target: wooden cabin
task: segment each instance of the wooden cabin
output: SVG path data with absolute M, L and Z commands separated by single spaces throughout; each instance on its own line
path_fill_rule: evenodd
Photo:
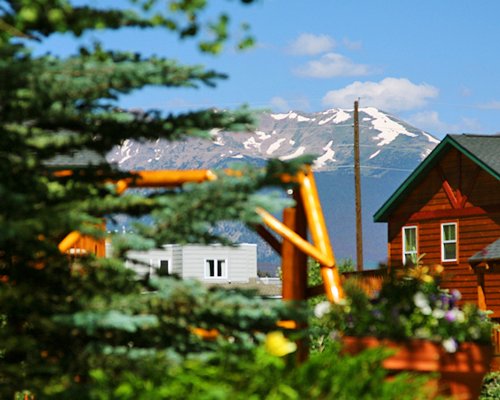
M 106 242 L 104 238 L 98 239 L 88 236 L 83 235 L 66 253 L 73 257 L 80 257 L 88 254 L 92 254 L 98 257 L 106 257 Z M 105 228 L 105 224 L 103 224 L 103 231 Z
M 74 172 L 84 168 L 97 168 L 103 165 L 107 165 L 106 159 L 95 151 L 89 150 L 80 150 L 70 154 L 57 156 L 50 160 L 44 163 L 47 168 L 55 173 L 59 171 L 69 171 Z M 104 238 L 99 239 L 86 236 L 81 236 L 66 253 L 72 257 L 80 257 L 87 254 L 93 254 L 99 257 L 104 257 L 106 253 L 106 243 Z M 106 227 L 105 221 L 100 228 L 104 231 Z
M 442 141 L 402 184 L 374 215 L 375 222 L 388 222 L 388 265 L 393 268 L 415 263 L 420 258 L 423 264 L 430 265 L 441 264 L 444 268 L 442 287 L 461 290 L 463 301 L 474 302 L 494 312 L 493 317 L 500 318 L 500 271 L 497 267 L 486 269 L 486 265 L 493 265 L 493 259 L 481 258 L 481 254 L 491 254 L 491 247 L 500 237 L 500 135 L 463 135 L 447 135 Z

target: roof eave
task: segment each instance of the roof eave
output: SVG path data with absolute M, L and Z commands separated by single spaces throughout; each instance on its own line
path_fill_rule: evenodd
M 405 196 L 408 189 L 416 185 L 423 177 L 423 173 L 432 167 L 443 154 L 450 145 L 465 155 L 480 167 L 497 179 L 500 180 L 500 174 L 458 142 L 454 138 L 452 135 L 447 135 L 441 142 L 417 167 L 403 183 L 399 187 L 393 194 L 379 209 L 374 215 L 374 222 L 387 222 L 389 216 L 396 206 L 398 206 Z
M 423 176 L 422 174 L 436 163 L 437 159 L 441 157 L 443 152 L 450 144 L 456 148 L 457 144 L 450 135 L 447 135 L 432 151 L 415 169 L 389 198 L 376 212 L 373 217 L 374 222 L 387 222 L 390 214 L 394 209 L 402 201 L 407 190 L 417 184 Z

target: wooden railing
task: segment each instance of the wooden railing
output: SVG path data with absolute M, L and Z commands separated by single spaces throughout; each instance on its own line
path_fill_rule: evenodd
M 494 326 L 493 330 L 492 331 L 492 342 L 494 349 L 494 355 L 491 364 L 491 370 L 494 371 L 500 371 L 500 326 Z
M 349 279 L 353 281 L 366 292 L 368 296 L 372 296 L 376 294 L 381 288 L 383 280 L 387 275 L 387 269 L 378 269 L 374 270 L 368 270 L 352 272 L 347 272 L 342 274 L 343 279 Z

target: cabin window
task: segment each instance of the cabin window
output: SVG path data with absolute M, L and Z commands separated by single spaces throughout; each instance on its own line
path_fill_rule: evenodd
M 457 223 L 446 223 L 441 225 L 441 245 L 442 261 L 457 261 Z
M 417 251 L 418 247 L 417 238 L 417 226 L 408 226 L 403 228 L 403 265 L 411 264 L 413 265 L 417 264 L 418 255 Z
M 205 259 L 205 278 L 222 278 L 226 276 L 226 269 L 227 263 L 225 259 Z
M 168 276 L 170 273 L 170 262 L 167 258 L 167 260 L 160 260 L 160 264 L 158 272 L 159 277 L 160 276 Z

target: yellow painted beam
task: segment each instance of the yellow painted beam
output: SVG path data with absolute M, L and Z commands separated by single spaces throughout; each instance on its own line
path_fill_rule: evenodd
M 65 253 L 71 248 L 72 248 L 77 241 L 82 237 L 81 233 L 77 231 L 74 231 L 70 233 L 59 243 L 58 247 L 60 252 Z
M 210 170 L 158 170 L 156 171 L 132 171 L 131 173 L 137 176 L 133 178 L 130 178 L 129 187 L 177 187 L 187 183 L 198 183 L 206 181 L 217 180 L 217 175 Z
M 287 227 L 280 221 L 264 209 L 259 208 L 256 210 L 257 214 L 261 217 L 266 225 L 275 232 L 292 243 L 302 251 L 322 264 L 332 268 L 334 265 L 333 259 L 324 254 L 309 242 Z

